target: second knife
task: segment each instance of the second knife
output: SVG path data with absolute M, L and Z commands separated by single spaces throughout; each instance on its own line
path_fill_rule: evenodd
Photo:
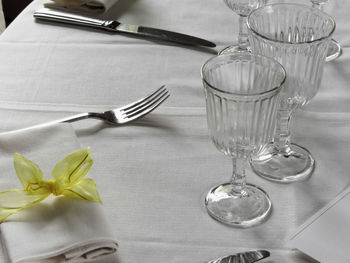
M 206 262 L 207 263 L 251 263 L 256 262 L 270 256 L 270 252 L 266 250 L 257 250 L 253 251 L 249 251 L 232 255 L 226 256 L 213 260 Z
M 65 23 L 91 27 L 105 30 L 115 32 L 119 32 L 137 35 L 141 36 L 157 38 L 163 40 L 182 44 L 196 46 L 215 47 L 216 45 L 210 41 L 192 36 L 166 30 L 142 26 L 136 25 L 125 24 L 114 20 L 105 20 L 93 18 L 88 17 L 66 12 L 54 10 L 46 8 L 43 8 L 34 12 L 34 17 L 38 19 Z

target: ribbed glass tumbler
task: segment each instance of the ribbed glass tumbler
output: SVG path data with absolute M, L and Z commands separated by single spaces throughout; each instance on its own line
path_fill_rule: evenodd
M 209 59 L 202 67 L 202 77 L 206 98 L 207 120 L 209 132 L 212 140 L 219 151 L 232 158 L 233 164 L 233 172 L 230 182 L 213 187 L 206 196 L 205 204 L 210 215 L 221 222 L 238 227 L 249 227 L 261 223 L 270 213 L 272 205 L 268 196 L 262 189 L 250 184 L 246 184 L 245 173 L 245 167 L 249 156 L 271 141 L 274 133 L 276 114 L 279 102 L 279 96 L 281 85 L 285 79 L 285 71 L 279 63 L 267 57 L 245 53 L 226 53 Z
M 282 64 L 286 71 L 287 77 L 282 89 L 282 98 L 277 118 L 278 119 L 275 138 L 273 143 L 266 147 L 257 155 L 252 158 L 251 163 L 253 170 L 260 176 L 273 181 L 285 183 L 304 180 L 310 177 L 313 171 L 315 163 L 314 159 L 307 149 L 290 142 L 290 136 L 289 123 L 292 112 L 297 108 L 307 104 L 315 95 L 319 88 L 322 77 L 325 60 L 332 33 L 335 29 L 335 21 L 328 15 L 317 9 L 302 5 L 294 4 L 273 4 L 254 10 L 248 17 L 248 30 L 252 53 L 261 54 L 273 58 Z

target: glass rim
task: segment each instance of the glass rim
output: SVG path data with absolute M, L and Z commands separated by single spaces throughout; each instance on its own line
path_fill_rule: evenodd
M 250 31 L 254 34 L 266 40 L 284 44 L 289 45 L 297 45 L 308 44 L 318 42 L 328 38 L 331 37 L 334 32 L 336 28 L 336 23 L 333 17 L 323 11 L 303 4 L 295 3 L 272 3 L 274 4 L 269 4 L 258 8 L 254 10 L 248 15 L 246 23 L 247 25 L 248 31 Z M 307 41 L 296 43 L 291 43 L 273 39 L 263 35 L 251 27 L 250 18 L 254 13 L 258 12 L 263 9 L 271 7 L 275 7 L 273 6 L 293 6 L 302 7 L 309 10 L 318 12 L 323 15 L 327 17 L 332 23 L 333 27 L 329 34 L 328 35 L 311 41 Z
M 282 87 L 285 81 L 287 76 L 285 68 L 279 62 L 272 58 L 262 55 L 245 52 L 243 53 L 226 53 L 214 56 L 209 59 L 202 65 L 201 69 L 201 73 L 202 81 L 212 89 L 218 92 L 230 95 L 237 96 L 253 97 L 258 96 L 265 95 L 279 91 Z M 226 91 L 218 88 L 209 83 L 205 77 L 204 76 L 204 68 L 211 62 L 216 59 L 223 57 L 229 57 L 232 56 L 239 57 L 241 56 L 245 56 L 262 58 L 274 63 L 276 65 L 281 68 L 281 73 L 283 74 L 282 81 L 281 79 L 280 84 L 272 88 L 262 92 L 250 93 L 241 93 Z

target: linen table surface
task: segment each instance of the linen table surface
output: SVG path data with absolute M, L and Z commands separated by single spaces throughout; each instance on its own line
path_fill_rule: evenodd
M 161 1 L 155 0 L 121 0 L 103 16 L 127 23 L 156 27 L 198 36 L 217 43 L 217 48 L 211 49 L 182 46 L 160 41 L 98 31 L 72 26 L 34 21 L 33 12 L 43 6 L 44 0 L 34 0 L 6 30 L 0 37 L 0 131 L 7 131 L 42 123 L 86 111 L 103 111 L 117 107 L 144 96 L 165 83 L 172 96 L 161 106 L 145 118 L 125 126 L 113 127 L 96 120 L 85 120 L 73 124 L 81 145 L 90 146 L 94 163 L 92 170 L 107 215 L 119 244 L 117 255 L 103 261 L 123 263 L 150 262 L 160 263 L 201 262 L 225 255 L 253 249 L 268 249 L 272 256 L 263 262 L 314 262 L 312 259 L 288 246 L 287 242 L 298 226 L 320 209 L 350 184 L 350 70 L 350 41 L 348 13 L 350 9 L 350 2 L 345 0 L 332 0 L 327 5 L 325 10 L 335 18 L 337 26 L 334 38 L 343 46 L 343 55 L 336 60 L 326 64 L 322 84 L 316 97 L 301 111 L 296 114 L 293 120 L 293 141 L 304 146 L 311 151 L 317 162 L 314 174 L 308 181 L 286 185 L 269 182 L 255 175 L 248 169 L 247 181 L 260 186 L 267 191 L 273 203 L 273 212 L 268 221 L 259 226 L 248 229 L 237 229 L 226 226 L 214 220 L 207 214 L 204 204 L 204 196 L 211 187 L 229 180 L 231 171 L 231 161 L 216 149 L 210 140 L 207 130 L 204 95 L 200 74 L 201 65 L 218 51 L 235 42 L 238 30 L 238 16 L 225 6 L 224 1 L 200 0 Z M 7 190 L 8 183 L 0 180 L 0 191 Z M 309 0 L 299 2 L 309 5 Z

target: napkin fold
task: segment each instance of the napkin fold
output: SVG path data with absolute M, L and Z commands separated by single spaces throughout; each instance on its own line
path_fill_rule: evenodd
M 102 205 L 98 203 L 64 197 L 51 196 L 42 202 L 9 217 L 5 222 L 0 225 L 2 245 L 5 249 L 8 262 L 35 263 L 43 262 L 47 263 L 56 262 L 83 262 L 95 259 L 101 259 L 116 252 L 118 245 L 110 229 L 108 221 L 104 213 Z M 40 166 L 46 179 L 51 177 L 51 171 L 55 164 L 68 154 L 81 148 L 71 124 L 59 124 L 51 126 L 23 130 L 0 134 L 0 153 L 1 187 L 0 191 L 16 188 L 21 188 L 13 166 L 13 156 L 16 151 Z
M 117 0 L 51 0 L 51 2 L 45 3 L 44 6 L 50 8 L 62 9 L 74 11 L 80 11 L 90 13 L 103 13 L 105 12 L 115 4 L 119 1 Z
M 350 187 L 347 187 L 344 191 L 337 196 L 329 203 L 315 214 L 299 227 L 289 242 L 290 245 L 296 248 L 322 263 L 331 263 L 335 262 L 340 263 L 346 263 L 350 262 L 350 254 L 348 253 L 350 240 Z

